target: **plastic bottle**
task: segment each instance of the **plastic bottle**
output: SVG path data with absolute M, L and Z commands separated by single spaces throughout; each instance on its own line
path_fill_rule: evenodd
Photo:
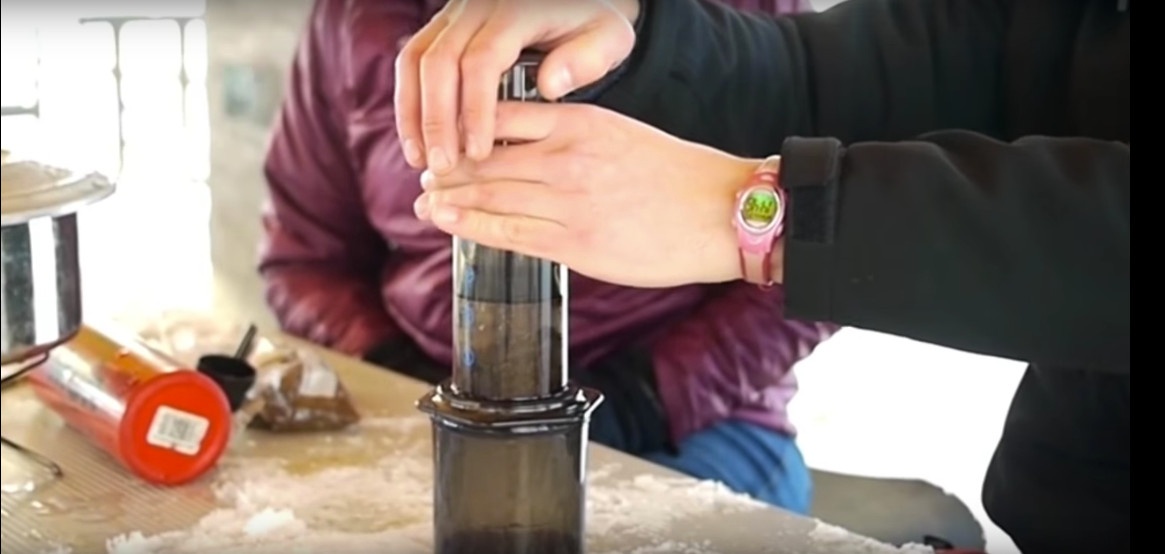
M 196 479 L 214 467 L 224 452 L 231 435 L 232 415 L 227 395 L 210 377 L 184 367 L 129 335 L 109 327 L 83 326 L 75 337 L 52 351 L 43 365 L 28 374 L 28 379 L 38 397 L 67 423 L 141 479 L 156 485 L 180 485 Z

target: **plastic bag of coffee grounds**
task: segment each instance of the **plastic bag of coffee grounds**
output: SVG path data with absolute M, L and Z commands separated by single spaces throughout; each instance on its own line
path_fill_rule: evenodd
M 347 390 L 335 372 L 320 356 L 308 350 L 290 347 L 281 347 L 273 351 L 256 357 L 255 364 L 259 377 L 244 409 L 250 416 L 248 427 L 276 432 L 334 431 L 346 428 L 359 421 L 360 417 Z

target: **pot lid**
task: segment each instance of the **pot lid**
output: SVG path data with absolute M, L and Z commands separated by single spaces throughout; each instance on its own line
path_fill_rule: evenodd
M 27 160 L 9 162 L 8 152 L 4 152 L 4 161 L 0 166 L 0 226 L 18 225 L 39 217 L 54 217 L 71 214 L 86 206 L 110 196 L 115 190 L 114 184 L 102 175 L 95 173 L 84 174 Z

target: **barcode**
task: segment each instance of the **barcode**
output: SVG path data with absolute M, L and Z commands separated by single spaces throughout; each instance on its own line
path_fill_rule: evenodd
M 338 378 L 333 371 L 320 356 L 313 352 L 300 349 L 297 353 L 302 368 L 298 390 L 299 395 L 303 397 L 331 398 L 336 395 L 339 384 Z
M 305 360 L 299 391 L 300 396 L 304 397 L 325 398 L 333 398 L 337 394 L 339 383 L 338 378 L 330 368 L 323 366 L 321 360 Z
M 152 445 L 163 448 L 167 448 L 183 454 L 192 456 L 198 453 L 209 428 L 209 420 L 200 416 L 165 406 L 160 406 L 156 411 L 148 432 L 147 441 Z

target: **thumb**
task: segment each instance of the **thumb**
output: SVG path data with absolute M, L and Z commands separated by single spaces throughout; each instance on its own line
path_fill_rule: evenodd
M 595 83 L 620 64 L 630 55 L 635 43 L 635 32 L 627 20 L 617 14 L 612 13 L 601 17 L 551 48 L 542 63 L 538 78 L 538 86 L 541 93 L 547 100 L 556 100 L 582 87 Z

